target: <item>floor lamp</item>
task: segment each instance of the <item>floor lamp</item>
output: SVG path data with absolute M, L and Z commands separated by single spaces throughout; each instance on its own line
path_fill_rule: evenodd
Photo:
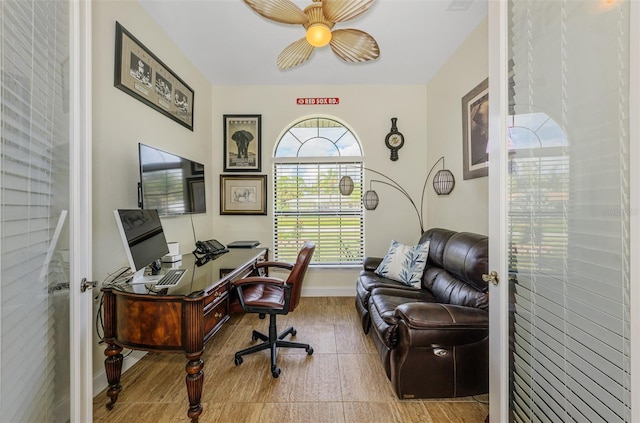
M 363 194 L 363 204 L 366 210 L 375 210 L 379 203 L 379 197 L 376 191 L 370 188 L 373 182 L 381 183 L 391 187 L 397 190 L 407 198 L 413 207 L 417 215 L 422 233 L 424 233 L 423 216 L 423 207 L 426 188 L 430 175 L 436 167 L 439 162 L 442 161 L 442 169 L 438 170 L 434 176 L 433 181 L 433 188 L 438 195 L 447 195 L 451 193 L 455 185 L 455 179 L 453 173 L 444 167 L 444 156 L 441 156 L 434 164 L 428 173 L 423 186 L 419 211 L 416 204 L 406 190 L 394 180 L 381 172 L 368 168 L 364 167 L 365 170 L 372 172 L 387 179 L 386 180 L 371 179 L 369 189 Z M 350 176 L 343 176 L 339 183 L 339 190 L 342 195 L 349 195 L 353 192 L 354 186 L 354 182 Z

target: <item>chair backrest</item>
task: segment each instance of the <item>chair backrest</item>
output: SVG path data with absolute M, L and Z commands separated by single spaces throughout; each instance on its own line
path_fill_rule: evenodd
M 294 311 L 299 302 L 302 285 L 307 270 L 315 249 L 315 243 L 307 240 L 300 250 L 293 268 L 288 277 L 286 283 L 292 286 L 289 311 Z

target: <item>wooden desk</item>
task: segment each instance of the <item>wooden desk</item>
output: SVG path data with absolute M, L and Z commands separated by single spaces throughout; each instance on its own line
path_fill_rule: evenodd
M 227 253 L 201 266 L 196 265 L 194 255 L 184 255 L 181 267 L 188 267 L 188 273 L 177 286 L 154 291 L 144 285 L 117 284 L 103 287 L 104 340 L 107 344 L 105 366 L 109 387 L 107 394 L 110 400 L 106 407 L 112 409 L 122 388 L 120 382 L 123 358 L 121 352 L 123 348 L 157 352 L 184 353 L 187 359 L 186 372 L 186 383 L 189 402 L 188 417 L 196 423 L 202 411 L 201 399 L 204 375 L 202 355 L 205 343 L 216 333 L 229 318 L 229 291 L 230 283 L 255 272 L 255 262 L 268 259 L 268 250 L 261 248 L 248 249 L 232 249 Z

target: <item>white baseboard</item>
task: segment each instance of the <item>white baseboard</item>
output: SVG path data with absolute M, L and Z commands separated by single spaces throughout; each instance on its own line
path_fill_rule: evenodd
M 94 374 L 93 381 L 93 391 L 94 395 L 100 394 L 108 385 L 106 373 L 103 366 L 100 371 L 96 374 Z M 145 351 L 131 351 L 131 354 L 124 358 L 123 363 L 122 370 L 122 374 L 129 369 L 143 357 L 148 353 Z M 105 401 L 108 399 L 105 395 Z
M 344 296 L 349 297 L 355 297 L 356 293 L 355 283 L 353 286 L 345 287 L 321 287 L 315 286 L 306 288 L 303 286 L 301 294 L 302 297 L 340 297 Z

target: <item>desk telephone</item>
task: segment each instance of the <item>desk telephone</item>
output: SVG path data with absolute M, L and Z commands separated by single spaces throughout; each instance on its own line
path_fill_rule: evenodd
M 224 253 L 228 251 L 226 247 L 218 241 L 214 239 L 204 241 L 196 241 L 196 248 L 192 253 L 197 256 L 202 255 L 211 258 L 220 254 Z

